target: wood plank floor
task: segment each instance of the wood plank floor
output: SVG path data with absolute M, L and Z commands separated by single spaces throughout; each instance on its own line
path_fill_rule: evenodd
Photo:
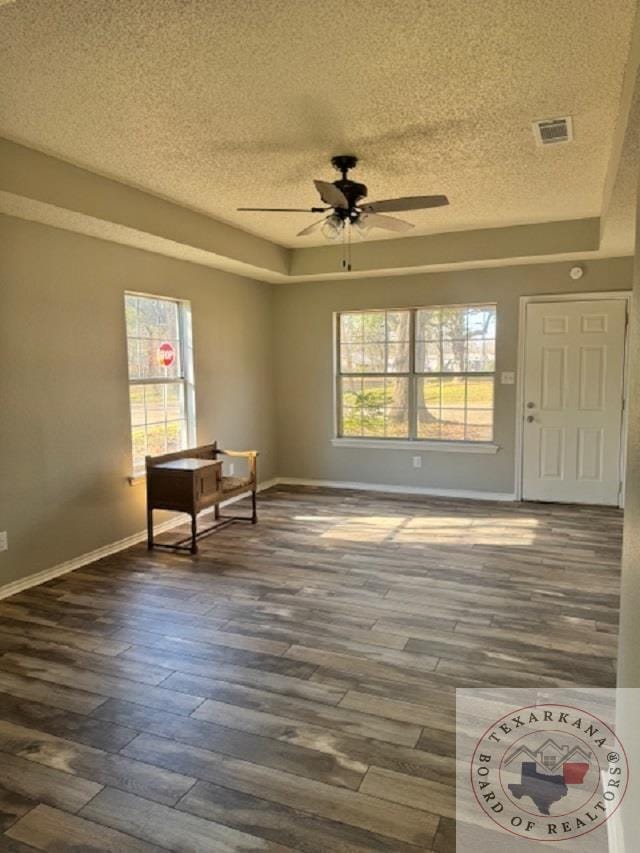
M 203 541 L 197 558 L 134 548 L 0 602 L 0 850 L 91 851 L 357 851 L 454 851 L 455 686 L 614 685 L 622 513 L 612 509 L 534 504 L 506 504 L 403 497 L 281 486 L 262 494 L 258 526 L 235 525 Z

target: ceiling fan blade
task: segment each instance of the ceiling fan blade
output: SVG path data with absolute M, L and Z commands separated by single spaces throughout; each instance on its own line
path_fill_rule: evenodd
M 330 208 L 314 207 L 301 209 L 293 208 L 268 208 L 246 207 L 240 207 L 235 210 L 240 211 L 269 212 L 312 212 L 323 213 Z
M 323 202 L 335 208 L 349 208 L 349 203 L 345 195 L 332 183 L 317 180 L 313 180 Z
M 430 196 L 422 196 L 406 197 L 370 202 L 359 205 L 362 210 L 368 212 L 377 213 L 418 210 L 444 206 L 449 204 L 448 198 L 443 195 L 432 195 Z
M 326 220 L 326 218 L 316 221 L 302 230 L 295 235 L 298 237 L 305 236 L 314 232 L 320 228 Z
M 410 231 L 415 225 L 395 217 L 384 216 L 376 213 L 363 212 L 359 218 L 358 222 L 367 230 L 372 227 L 376 227 L 391 231 L 400 232 Z

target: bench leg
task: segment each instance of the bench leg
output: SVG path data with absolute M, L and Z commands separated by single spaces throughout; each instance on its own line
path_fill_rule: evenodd
M 252 492 L 252 518 L 251 520 L 252 524 L 256 524 L 258 519 L 257 517 L 256 496 L 256 492 L 254 489 Z
M 215 504 L 214 511 L 214 519 L 219 521 L 220 517 L 220 508 L 219 504 Z
M 198 554 L 198 549 L 196 536 L 197 532 L 197 526 L 196 515 L 194 514 L 191 518 L 191 554 Z
M 153 510 L 148 508 L 147 513 L 147 546 L 148 550 L 152 550 L 154 546 L 153 537 Z

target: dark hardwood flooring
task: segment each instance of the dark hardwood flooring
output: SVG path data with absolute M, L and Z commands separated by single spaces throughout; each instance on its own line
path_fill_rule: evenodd
M 202 541 L 199 557 L 147 552 L 141 545 L 0 602 L 0 850 L 15 851 L 305 851 L 311 853 L 454 851 L 455 686 L 614 685 L 622 513 L 612 509 L 534 504 L 507 504 L 402 497 L 282 486 L 261 495 L 258 526 L 234 525 Z

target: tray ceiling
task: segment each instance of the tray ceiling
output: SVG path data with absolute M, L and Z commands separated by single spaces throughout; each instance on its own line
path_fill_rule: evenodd
M 0 135 L 186 206 L 288 247 L 323 244 L 323 237 L 296 239 L 294 233 L 312 221 L 314 215 L 236 213 L 236 206 L 309 206 L 317 202 L 311 179 L 335 179 L 328 159 L 335 153 L 354 152 L 362 159 L 353 177 L 368 184 L 370 198 L 442 192 L 450 197 L 451 207 L 403 215 L 416 224 L 415 235 L 599 216 L 635 9 L 634 0 L 539 0 L 535 4 L 502 0 L 357 0 L 310 3 L 293 0 L 106 3 L 95 0 L 19 0 L 0 8 Z M 573 116 L 574 143 L 541 149 L 535 145 L 531 121 L 560 115 Z

